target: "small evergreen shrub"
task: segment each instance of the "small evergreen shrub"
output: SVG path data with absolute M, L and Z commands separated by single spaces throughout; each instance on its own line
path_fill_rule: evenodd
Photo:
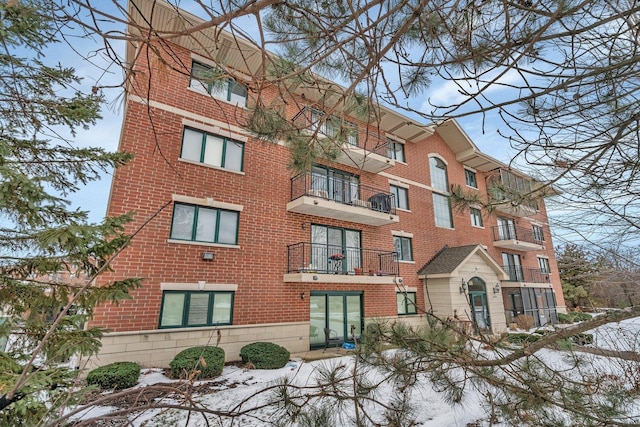
M 207 346 L 199 346 L 186 349 L 176 355 L 169 365 L 171 369 L 171 374 L 173 378 L 203 379 L 216 377 L 221 374 L 224 366 L 225 358 L 225 353 L 223 349 L 219 347 Z
M 535 325 L 535 321 L 533 317 L 534 316 L 523 314 L 516 316 L 513 320 L 513 321 L 518 327 L 520 329 L 524 330 L 528 330 L 532 329 Z
M 560 323 L 573 323 L 577 322 L 590 320 L 593 316 L 591 314 L 582 312 L 572 312 L 568 313 L 558 313 L 558 319 Z
M 117 362 L 97 368 L 88 373 L 86 380 L 89 385 L 95 385 L 104 390 L 117 389 L 124 389 L 132 387 L 137 384 L 140 373 L 140 366 L 134 362 Z
M 243 364 L 251 363 L 257 369 L 276 369 L 284 367 L 289 360 L 290 354 L 288 350 L 276 344 L 269 342 L 257 342 L 241 347 L 240 354 Z
M 514 333 L 508 333 L 505 341 L 515 344 L 532 343 L 537 341 L 543 337 L 538 334 Z
M 571 337 L 572 342 L 577 345 L 588 345 L 593 343 L 593 334 L 585 333 L 581 333 Z

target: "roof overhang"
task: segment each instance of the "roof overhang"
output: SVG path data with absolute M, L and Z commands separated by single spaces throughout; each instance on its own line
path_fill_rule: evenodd
M 450 272 L 446 273 L 426 274 L 422 274 L 418 276 L 421 279 L 453 278 L 460 277 L 461 271 L 468 262 L 477 254 L 496 274 L 500 280 L 506 280 L 510 277 L 493 258 L 482 245 L 478 245 Z

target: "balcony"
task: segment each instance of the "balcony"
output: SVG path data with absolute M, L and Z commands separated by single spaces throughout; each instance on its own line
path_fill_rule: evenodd
M 507 266 L 503 266 L 504 271 L 508 274 L 509 278 L 505 282 L 531 283 L 532 284 L 550 284 L 550 273 L 541 270 L 537 268 L 532 268 L 513 265 L 509 265 Z
M 284 282 L 306 282 L 388 284 L 401 283 L 399 276 L 399 266 L 395 252 L 317 243 L 300 242 L 287 246 L 288 260 L 287 273 L 284 278 Z
M 371 132 L 360 134 L 360 130 L 356 124 L 341 119 L 335 116 L 328 116 L 324 112 L 306 106 L 293 118 L 293 122 L 296 127 L 319 138 L 327 138 L 334 139 L 342 148 L 336 160 L 338 163 L 373 173 L 381 172 L 394 166 L 396 161 L 388 157 L 388 143 L 386 138 Z
M 518 175 L 515 172 L 501 168 L 489 176 L 488 188 L 489 192 L 489 197 L 497 210 L 512 215 L 520 217 L 525 217 L 534 215 L 539 212 L 539 207 L 537 199 L 543 196 L 534 192 L 535 183 L 531 178 Z
M 374 226 L 378 226 L 400 222 L 396 213 L 395 196 L 387 191 L 359 184 L 351 180 L 311 173 L 303 173 L 291 179 L 291 200 L 287 205 L 287 211 L 347 221 Z
M 543 236 L 534 234 L 533 230 L 508 224 L 509 225 L 501 225 L 493 227 L 494 246 L 505 249 L 519 251 L 528 251 L 545 250 Z

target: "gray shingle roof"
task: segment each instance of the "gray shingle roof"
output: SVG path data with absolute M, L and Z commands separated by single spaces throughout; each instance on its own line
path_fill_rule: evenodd
M 445 246 L 428 262 L 418 271 L 418 275 L 444 274 L 448 274 L 453 272 L 479 245 L 475 244 L 471 245 L 452 247 Z

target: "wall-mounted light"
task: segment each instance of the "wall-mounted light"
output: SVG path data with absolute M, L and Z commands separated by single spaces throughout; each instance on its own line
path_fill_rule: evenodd
M 313 280 L 317 281 L 318 280 L 318 276 L 314 275 L 313 278 Z
M 500 292 L 500 284 L 498 283 L 496 283 L 493 289 L 493 293 L 496 294 Z
M 202 252 L 201 256 L 202 260 L 208 261 L 212 261 L 214 258 L 215 254 L 212 252 Z
M 466 293 L 467 285 L 463 278 L 462 280 L 462 284 L 459 289 L 460 294 Z
M 303 300 L 305 299 L 305 294 L 306 293 L 302 292 L 300 294 L 300 299 Z

